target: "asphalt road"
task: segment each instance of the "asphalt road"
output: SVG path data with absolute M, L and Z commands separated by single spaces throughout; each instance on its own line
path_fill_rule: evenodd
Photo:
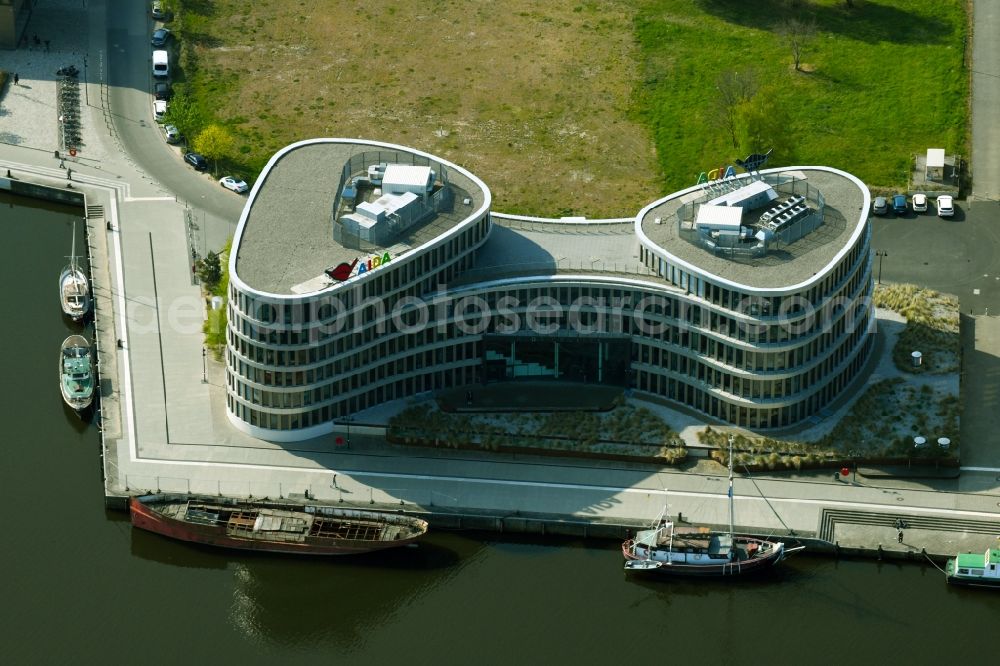
M 874 218 L 871 246 L 874 251 L 887 253 L 884 257 L 875 256 L 874 274 L 883 281 L 913 283 L 956 295 L 959 299 L 964 313 L 984 314 L 988 308 L 992 314 L 1000 314 L 1000 224 L 1000 202 L 991 201 L 958 202 L 955 215 L 952 219 L 939 218 L 931 212 L 919 214 L 911 212 L 901 217 L 888 216 Z
M 246 200 L 245 195 L 239 195 L 224 189 L 208 174 L 197 172 L 182 162 L 183 149 L 167 144 L 161 129 L 152 116 L 152 85 L 150 36 L 154 28 L 147 11 L 147 4 L 118 0 L 109 3 L 106 19 L 109 58 L 108 79 L 115 126 L 123 145 L 141 170 L 161 185 L 166 196 L 173 196 L 195 209 L 194 216 L 203 232 L 200 240 L 208 249 L 220 247 L 234 231 Z M 171 49 L 172 57 L 177 49 Z
M 1000 201 L 1000 151 L 996 150 L 1000 142 L 1000 125 L 997 121 L 997 110 L 1000 106 L 1000 40 L 995 38 L 1000 30 L 1000 0 L 977 0 L 972 3 L 974 35 L 972 61 L 971 130 L 972 139 L 971 143 L 973 188 L 972 197 L 978 200 Z

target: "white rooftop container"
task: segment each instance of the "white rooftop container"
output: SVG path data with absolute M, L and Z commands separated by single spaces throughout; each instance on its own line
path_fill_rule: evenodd
M 770 185 L 765 182 L 757 180 L 735 190 L 726 193 L 707 202 L 709 205 L 728 206 L 741 206 L 753 208 L 763 205 L 778 198 L 777 194 Z
M 386 212 L 385 208 L 377 202 L 362 202 L 356 206 L 356 212 L 360 215 L 364 217 L 375 221 L 379 221 L 385 218 Z
M 739 232 L 742 218 L 743 208 L 720 205 L 703 204 L 699 208 L 695 225 L 700 229 L 734 234 Z
M 436 173 L 429 167 L 391 164 L 386 167 L 382 180 L 382 188 L 383 192 L 398 194 L 406 192 L 412 192 L 418 194 L 425 194 L 432 189 Z
M 391 214 L 403 208 L 413 202 L 418 200 L 418 196 L 412 192 L 405 192 L 401 194 L 384 194 L 373 203 L 383 208 L 387 214 Z

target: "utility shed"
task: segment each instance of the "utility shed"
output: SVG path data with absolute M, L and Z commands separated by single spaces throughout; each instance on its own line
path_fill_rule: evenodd
M 944 180 L 945 155 L 945 150 L 937 148 L 927 149 L 925 169 L 925 180 Z
M 386 193 L 399 194 L 411 192 L 422 196 L 430 192 L 434 184 L 435 174 L 431 168 L 426 166 L 417 166 L 388 164 L 382 177 L 382 191 Z

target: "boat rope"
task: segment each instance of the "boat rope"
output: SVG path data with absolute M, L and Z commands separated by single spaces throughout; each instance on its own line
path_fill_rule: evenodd
M 925 552 L 923 554 L 926 559 L 929 562 L 942 573 L 947 574 L 947 572 L 943 569 Z
M 794 532 L 784 521 L 765 494 L 763 493 L 750 473 L 748 468 L 744 463 L 743 467 L 745 475 L 753 484 L 758 493 L 772 511 L 778 520 L 788 533 L 793 534 Z

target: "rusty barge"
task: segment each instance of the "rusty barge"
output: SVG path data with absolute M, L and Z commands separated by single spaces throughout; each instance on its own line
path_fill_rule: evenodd
M 161 494 L 130 497 L 129 505 L 132 525 L 174 539 L 225 548 L 291 554 L 316 555 L 339 555 L 360 554 L 411 544 L 427 532 L 427 521 L 406 515 L 273 500 L 243 500 L 219 497 Z

